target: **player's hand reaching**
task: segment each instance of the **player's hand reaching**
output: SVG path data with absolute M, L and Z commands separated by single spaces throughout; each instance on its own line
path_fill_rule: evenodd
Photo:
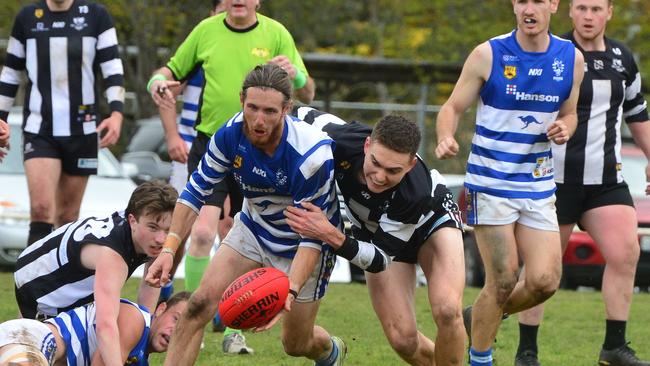
M 170 272 L 172 268 L 174 256 L 170 253 L 162 252 L 157 257 L 151 265 L 148 270 L 145 278 L 146 283 L 150 286 L 155 287 L 162 287 L 170 281 Z
M 291 311 L 292 304 L 295 300 L 294 294 L 290 292 L 287 297 L 285 301 L 284 308 L 273 317 L 268 323 L 264 325 L 259 327 L 253 328 L 253 332 L 262 332 L 270 329 L 283 317 L 285 313 Z
M 447 137 L 440 140 L 435 150 L 435 154 L 437 158 L 442 160 L 450 158 L 456 156 L 459 151 L 459 146 L 456 140 L 452 137 Z
M 302 202 L 301 205 L 303 208 L 293 206 L 289 206 L 284 212 L 288 224 L 292 230 L 302 236 L 328 242 L 328 235 L 332 230 L 339 231 L 329 221 L 325 215 L 319 207 L 309 202 Z
M 547 131 L 547 135 L 548 139 L 559 145 L 566 143 L 569 139 L 570 135 L 569 134 L 568 128 L 565 123 L 561 120 L 557 120 L 551 123 Z

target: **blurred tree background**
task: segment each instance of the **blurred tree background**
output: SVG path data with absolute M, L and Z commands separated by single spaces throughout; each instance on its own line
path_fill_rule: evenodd
M 358 0 L 354 1 L 332 0 L 308 1 L 282 0 L 261 0 L 260 12 L 281 22 L 292 34 L 301 52 L 356 55 L 357 56 L 394 58 L 410 60 L 461 63 L 475 46 L 491 37 L 508 32 L 514 28 L 514 17 L 510 0 L 401 0 Z M 102 0 L 115 19 L 120 44 L 124 46 L 123 55 L 128 90 L 135 95 L 133 118 L 147 117 L 157 113 L 144 88 L 151 72 L 163 64 L 196 23 L 209 14 L 211 0 Z M 636 54 L 642 73 L 647 81 L 650 75 L 650 0 L 615 0 L 614 18 L 608 25 L 608 36 L 626 42 Z M 331 100 L 416 104 L 420 95 L 420 84 L 361 83 L 353 85 L 339 85 Z M 435 115 L 428 114 L 426 120 L 427 132 L 426 141 L 427 161 L 444 171 L 462 173 L 465 158 L 450 162 L 434 162 L 431 153 L 435 145 L 434 126 Z M 34 0 L 2 0 L 0 6 L 0 39 L 7 39 L 11 31 L 13 19 L 19 8 Z M 560 8 L 552 19 L 552 31 L 559 35 L 570 30 L 568 13 L 569 1 L 560 2 Z M 437 105 L 444 103 L 454 85 L 438 83 L 429 85 L 428 104 Z M 386 112 L 333 110 L 343 117 L 371 123 Z M 468 112 L 461 126 L 461 143 L 466 149 L 473 130 L 473 112 Z M 421 75 L 421 82 L 427 82 L 427 75 Z M 467 150 L 463 150 L 460 156 L 467 156 Z M 316 80 L 321 91 L 322 81 Z

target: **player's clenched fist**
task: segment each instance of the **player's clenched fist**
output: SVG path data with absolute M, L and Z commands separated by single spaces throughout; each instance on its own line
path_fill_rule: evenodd
M 459 152 L 459 145 L 453 137 L 447 137 L 440 140 L 435 150 L 435 154 L 438 159 L 445 159 L 453 157 Z

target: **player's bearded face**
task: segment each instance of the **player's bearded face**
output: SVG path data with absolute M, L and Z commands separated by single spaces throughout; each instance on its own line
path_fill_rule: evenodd
M 551 14 L 556 13 L 558 6 L 558 0 L 546 0 L 542 1 L 530 0 L 512 0 L 514 12 L 516 16 L 518 29 L 526 35 L 536 35 L 542 32 L 547 32 L 549 27 Z
M 604 34 L 607 21 L 611 19 L 613 9 L 607 0 L 572 0 L 569 14 L 572 20 L 575 31 L 579 37 L 588 40 L 592 40 Z
M 250 87 L 247 91 L 245 98 L 242 100 L 244 115 L 244 132 L 251 144 L 268 154 L 272 154 L 275 149 L 278 145 L 282 136 L 284 125 L 284 119 L 290 107 L 290 103 L 285 103 L 284 97 L 282 93 L 274 89 L 266 88 Z
M 373 142 L 369 136 L 364 145 L 364 150 L 365 154 L 363 166 L 363 174 L 362 178 L 370 191 L 374 193 L 380 193 L 394 187 L 401 182 L 403 178 L 415 165 L 416 159 L 408 153 L 403 153 L 397 152 L 386 147 L 378 142 Z

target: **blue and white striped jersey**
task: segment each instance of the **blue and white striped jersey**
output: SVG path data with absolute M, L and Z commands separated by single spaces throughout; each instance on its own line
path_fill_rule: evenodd
M 53 318 L 45 321 L 56 326 L 66 346 L 66 353 L 67 365 L 74 366 L 90 365 L 93 356 L 97 350 L 96 317 L 96 307 L 94 302 L 62 313 Z M 121 299 L 120 302 L 131 305 L 137 308 L 143 316 L 144 324 L 144 328 L 139 341 L 135 348 L 131 350 L 127 359 L 127 364 L 140 365 L 148 365 L 146 349 L 148 344 L 148 339 L 152 317 L 148 310 L 144 307 L 125 299 Z
M 185 142 L 189 150 L 197 134 L 196 130 L 194 128 L 200 107 L 200 101 L 205 80 L 204 73 L 202 68 L 197 68 L 195 72 L 189 78 L 182 94 L 183 100 L 183 105 L 181 113 L 181 117 L 178 126 L 178 131 L 180 136 Z
M 244 121 L 243 113 L 239 112 L 224 125 L 211 139 L 207 151 L 197 169 L 191 176 L 178 201 L 198 212 L 204 201 L 212 191 L 212 187 L 224 178 L 228 171 L 232 173 L 244 197 L 241 219 L 254 234 L 262 247 L 274 254 L 292 259 L 299 245 L 321 249 L 322 242 L 315 240 L 301 237 L 290 229 L 282 211 L 289 205 L 299 206 L 302 201 L 309 201 L 322 209 L 332 224 L 338 227 L 340 223 L 339 205 L 335 191 L 334 174 L 334 164 L 332 150 L 333 141 L 322 131 L 302 121 L 286 116 L 281 141 L 273 155 L 269 156 L 252 145 L 246 137 L 243 130 Z
M 466 185 L 469 189 L 501 197 L 540 199 L 551 196 L 555 190 L 551 145 L 546 134 L 549 125 L 555 121 L 562 103 L 569 97 L 572 88 L 575 57 L 575 48 L 571 42 L 552 35 L 547 52 L 525 52 L 519 47 L 514 32 L 494 38 L 489 41 L 493 57 L 491 75 L 481 89 L 477 111 L 476 128 L 467 165 Z

